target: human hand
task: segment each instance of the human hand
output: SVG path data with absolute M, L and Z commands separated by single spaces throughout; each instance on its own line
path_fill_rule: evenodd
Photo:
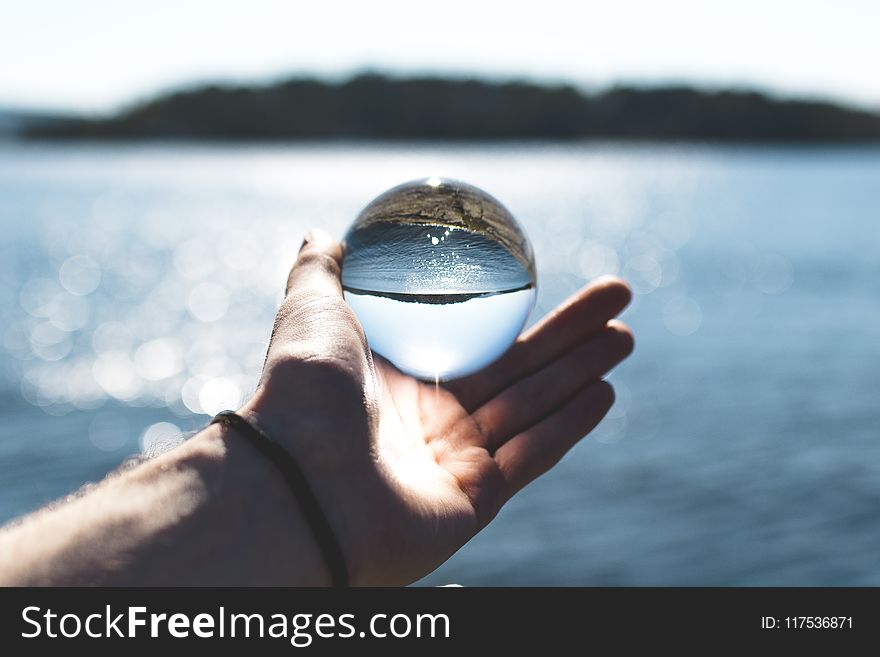
M 603 278 L 580 291 L 529 330 L 498 360 L 477 373 L 439 387 L 404 374 L 369 350 L 362 328 L 343 298 L 340 279 L 341 247 L 326 234 L 315 230 L 307 239 L 290 274 L 286 296 L 277 316 L 260 384 L 254 396 L 240 412 L 287 446 L 306 474 L 343 549 L 353 585 L 395 585 L 409 583 L 431 572 L 489 523 L 511 496 L 550 468 L 603 418 L 613 402 L 613 388 L 601 378 L 633 351 L 633 335 L 623 323 L 612 319 L 630 302 L 630 291 L 619 279 Z

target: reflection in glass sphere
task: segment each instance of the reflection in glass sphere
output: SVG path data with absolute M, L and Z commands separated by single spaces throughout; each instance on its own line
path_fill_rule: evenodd
M 524 326 L 535 301 L 536 278 L 533 251 L 525 233 L 507 209 L 487 193 L 468 184 L 448 179 L 431 178 L 402 184 L 377 197 L 360 213 L 344 238 L 345 251 L 342 278 L 345 298 L 363 325 L 371 348 L 403 371 L 423 379 L 448 380 L 472 373 L 496 359 L 510 346 Z

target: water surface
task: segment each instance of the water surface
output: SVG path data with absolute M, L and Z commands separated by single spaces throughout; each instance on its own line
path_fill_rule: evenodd
M 548 476 L 523 491 L 489 528 L 424 582 L 430 584 L 880 584 L 877 549 L 880 544 L 880 382 L 876 366 L 880 316 L 880 151 L 873 149 L 790 149 L 528 145 L 440 147 L 378 146 L 0 146 L 0 520 L 12 518 L 97 478 L 174 427 L 192 431 L 221 407 L 234 406 L 255 384 L 285 277 L 305 230 L 317 224 L 340 236 L 363 205 L 393 184 L 424 175 L 448 175 L 476 184 L 503 201 L 524 226 L 534 244 L 540 281 L 537 318 L 592 276 L 619 272 L 634 285 L 635 303 L 625 316 L 637 335 L 637 351 L 611 378 L 619 397 L 608 419 Z

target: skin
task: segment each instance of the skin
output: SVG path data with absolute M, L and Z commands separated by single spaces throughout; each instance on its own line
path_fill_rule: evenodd
M 288 448 L 303 469 L 342 547 L 353 585 L 403 585 L 429 574 L 484 527 L 516 492 L 552 467 L 579 440 L 596 426 L 613 403 L 613 388 L 601 378 L 633 350 L 632 333 L 615 318 L 630 301 L 630 290 L 619 279 L 603 278 L 581 290 L 520 337 L 504 356 L 480 372 L 440 387 L 406 376 L 369 350 L 362 328 L 344 301 L 340 284 L 341 246 L 321 231 L 312 231 L 304 243 L 289 278 L 286 297 L 278 313 L 260 384 L 240 413 Z M 247 584 L 328 585 L 331 577 L 294 499 L 272 464 L 232 430 L 214 425 L 165 455 L 108 478 L 83 494 L 32 514 L 0 532 L 0 584 Z

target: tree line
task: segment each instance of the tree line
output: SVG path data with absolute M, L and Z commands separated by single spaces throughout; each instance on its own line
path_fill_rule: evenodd
M 31 126 L 24 135 L 35 138 L 259 140 L 332 139 L 432 140 L 587 139 L 690 140 L 775 142 L 851 142 L 880 140 L 880 114 L 819 100 L 783 99 L 748 90 L 707 91 L 684 86 L 641 88 L 620 86 L 596 93 L 586 93 L 573 86 L 432 77 L 397 78 L 378 74 L 364 74 L 339 82 L 300 77 L 269 85 L 209 85 L 176 91 L 130 107 L 109 118 L 95 119 L 70 118 Z

